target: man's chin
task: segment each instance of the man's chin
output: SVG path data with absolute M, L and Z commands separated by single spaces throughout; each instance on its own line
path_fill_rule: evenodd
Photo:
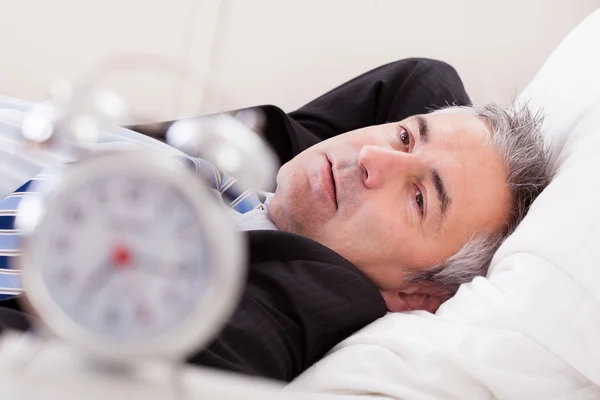
M 287 227 L 285 223 L 285 219 L 282 214 L 283 214 L 279 200 L 277 196 L 274 196 L 270 201 L 268 206 L 267 211 L 269 218 L 277 228 L 279 230 L 283 231 L 287 231 Z
M 278 230 L 296 234 L 320 242 L 319 238 L 323 225 L 323 223 L 316 220 L 306 218 L 310 213 L 310 209 L 303 212 L 286 213 L 290 210 L 284 210 L 276 208 L 272 210 L 269 206 L 268 212 L 271 220 L 277 228 Z

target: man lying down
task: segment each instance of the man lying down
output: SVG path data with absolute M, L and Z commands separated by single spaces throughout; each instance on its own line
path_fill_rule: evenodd
M 455 70 L 445 63 L 424 59 L 406 59 L 377 68 L 346 83 L 288 115 L 275 106 L 262 106 L 267 122 L 264 134 L 284 164 L 278 172 L 276 190 L 265 206 L 239 216 L 239 228 L 247 231 L 250 255 L 247 285 L 237 311 L 211 344 L 188 359 L 191 363 L 289 382 L 322 357 L 340 341 L 389 312 L 424 310 L 433 313 L 458 290 L 460 285 L 486 273 L 490 259 L 505 237 L 513 231 L 549 180 L 546 171 L 547 158 L 540 132 L 540 121 L 526 109 L 508 110 L 492 105 L 474 109 Z M 14 298 L 0 303 L 0 328 L 27 329 L 28 323 Z

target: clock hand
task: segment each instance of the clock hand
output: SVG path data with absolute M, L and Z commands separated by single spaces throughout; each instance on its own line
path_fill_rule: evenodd
M 181 263 L 181 258 L 169 258 L 164 256 L 151 254 L 144 252 L 138 252 L 137 255 L 138 260 L 142 261 L 137 263 L 141 270 L 144 270 L 154 272 L 161 272 L 167 274 L 170 272 L 168 266 L 172 265 L 176 265 Z
M 110 258 L 102 262 L 87 278 L 79 298 L 79 303 L 84 304 L 90 300 L 93 296 L 97 294 L 100 289 L 105 286 L 111 277 L 114 276 L 117 271 L 130 267 L 131 263 L 131 258 L 130 253 L 127 248 L 120 246 L 116 246 L 112 252 Z
M 105 286 L 109 279 L 114 275 L 114 271 L 108 263 L 104 262 L 92 272 L 85 281 L 84 286 L 80 294 L 78 301 L 81 305 L 85 304 L 93 297 L 98 293 L 101 288 Z
M 145 296 L 145 290 L 140 284 L 140 269 L 136 262 L 139 256 L 131 251 L 130 247 L 126 245 L 116 245 L 113 251 L 112 258 L 112 268 L 125 272 L 124 280 L 132 296 L 133 304 L 137 318 L 145 325 L 149 325 L 151 317 L 150 307 Z

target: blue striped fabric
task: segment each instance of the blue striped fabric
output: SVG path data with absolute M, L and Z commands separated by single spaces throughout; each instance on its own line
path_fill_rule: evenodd
M 2 300 L 20 294 L 21 290 L 21 285 L 19 272 L 10 268 L 10 258 L 14 256 L 18 255 L 18 242 L 19 232 L 14 227 L 14 222 L 17 212 L 18 203 L 32 182 L 30 181 L 20 187 L 8 197 L 0 202 L 0 300 Z
M 53 149 L 30 152 L 25 148 L 20 130 L 23 121 L 34 104 L 23 100 L 0 96 L 0 199 L 7 197 L 0 202 L 0 300 L 12 296 L 21 292 L 19 271 L 9 269 L 9 259 L 19 254 L 19 233 L 13 229 L 14 218 L 18 209 L 18 204 L 24 196 L 31 195 L 29 189 L 30 179 L 42 179 L 53 172 L 53 168 L 59 168 L 73 161 L 72 155 L 61 150 L 57 151 Z M 239 212 L 245 212 L 261 205 L 256 193 L 240 190 L 235 179 L 216 170 L 212 165 L 204 160 L 186 157 L 178 150 L 154 139 L 124 128 L 115 127 L 101 133 L 100 142 L 91 146 L 90 150 L 97 151 L 134 148 L 158 152 L 167 156 L 183 157 L 196 172 L 204 177 L 213 188 L 217 188 L 226 202 Z
M 14 229 L 14 223 L 20 201 L 26 196 L 34 195 L 35 193 L 30 191 L 32 180 L 30 180 L 0 202 L 0 300 L 12 297 L 21 293 L 21 286 L 19 270 L 11 269 L 11 258 L 19 255 L 19 242 L 20 232 Z M 211 163 L 198 158 L 184 157 L 185 162 L 214 189 L 218 190 L 226 204 L 236 211 L 243 213 L 261 207 L 262 204 L 258 196 L 254 191 L 241 188 L 237 179 L 218 171 Z M 53 175 L 51 171 L 46 170 L 34 179 L 41 180 Z

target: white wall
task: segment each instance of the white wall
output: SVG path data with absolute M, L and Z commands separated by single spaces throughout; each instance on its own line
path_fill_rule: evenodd
M 461 74 L 475 103 L 491 101 L 506 102 L 527 83 L 546 57 L 566 33 L 595 8 L 600 7 L 600 0 L 511 0 L 497 1 L 475 0 L 306 0 L 300 1 L 264 0 L 0 0 L 0 53 L 1 57 L 0 94 L 35 100 L 43 99 L 52 80 L 60 76 L 75 80 L 108 55 L 118 53 L 152 53 L 176 58 L 189 63 L 195 71 L 204 72 L 210 62 L 234 97 L 225 104 L 229 108 L 264 103 L 273 103 L 290 110 L 359 73 L 396 59 L 418 56 L 438 58 L 453 64 Z M 157 119 L 193 113 L 192 104 L 196 104 L 197 85 L 190 84 L 183 108 L 178 100 L 182 97 L 175 80 L 140 74 L 129 75 L 115 82 L 117 86 L 135 106 L 135 110 L 147 110 Z M 217 35 L 220 44 L 209 58 L 211 41 Z M 222 17 L 220 25 L 215 24 L 220 13 Z

